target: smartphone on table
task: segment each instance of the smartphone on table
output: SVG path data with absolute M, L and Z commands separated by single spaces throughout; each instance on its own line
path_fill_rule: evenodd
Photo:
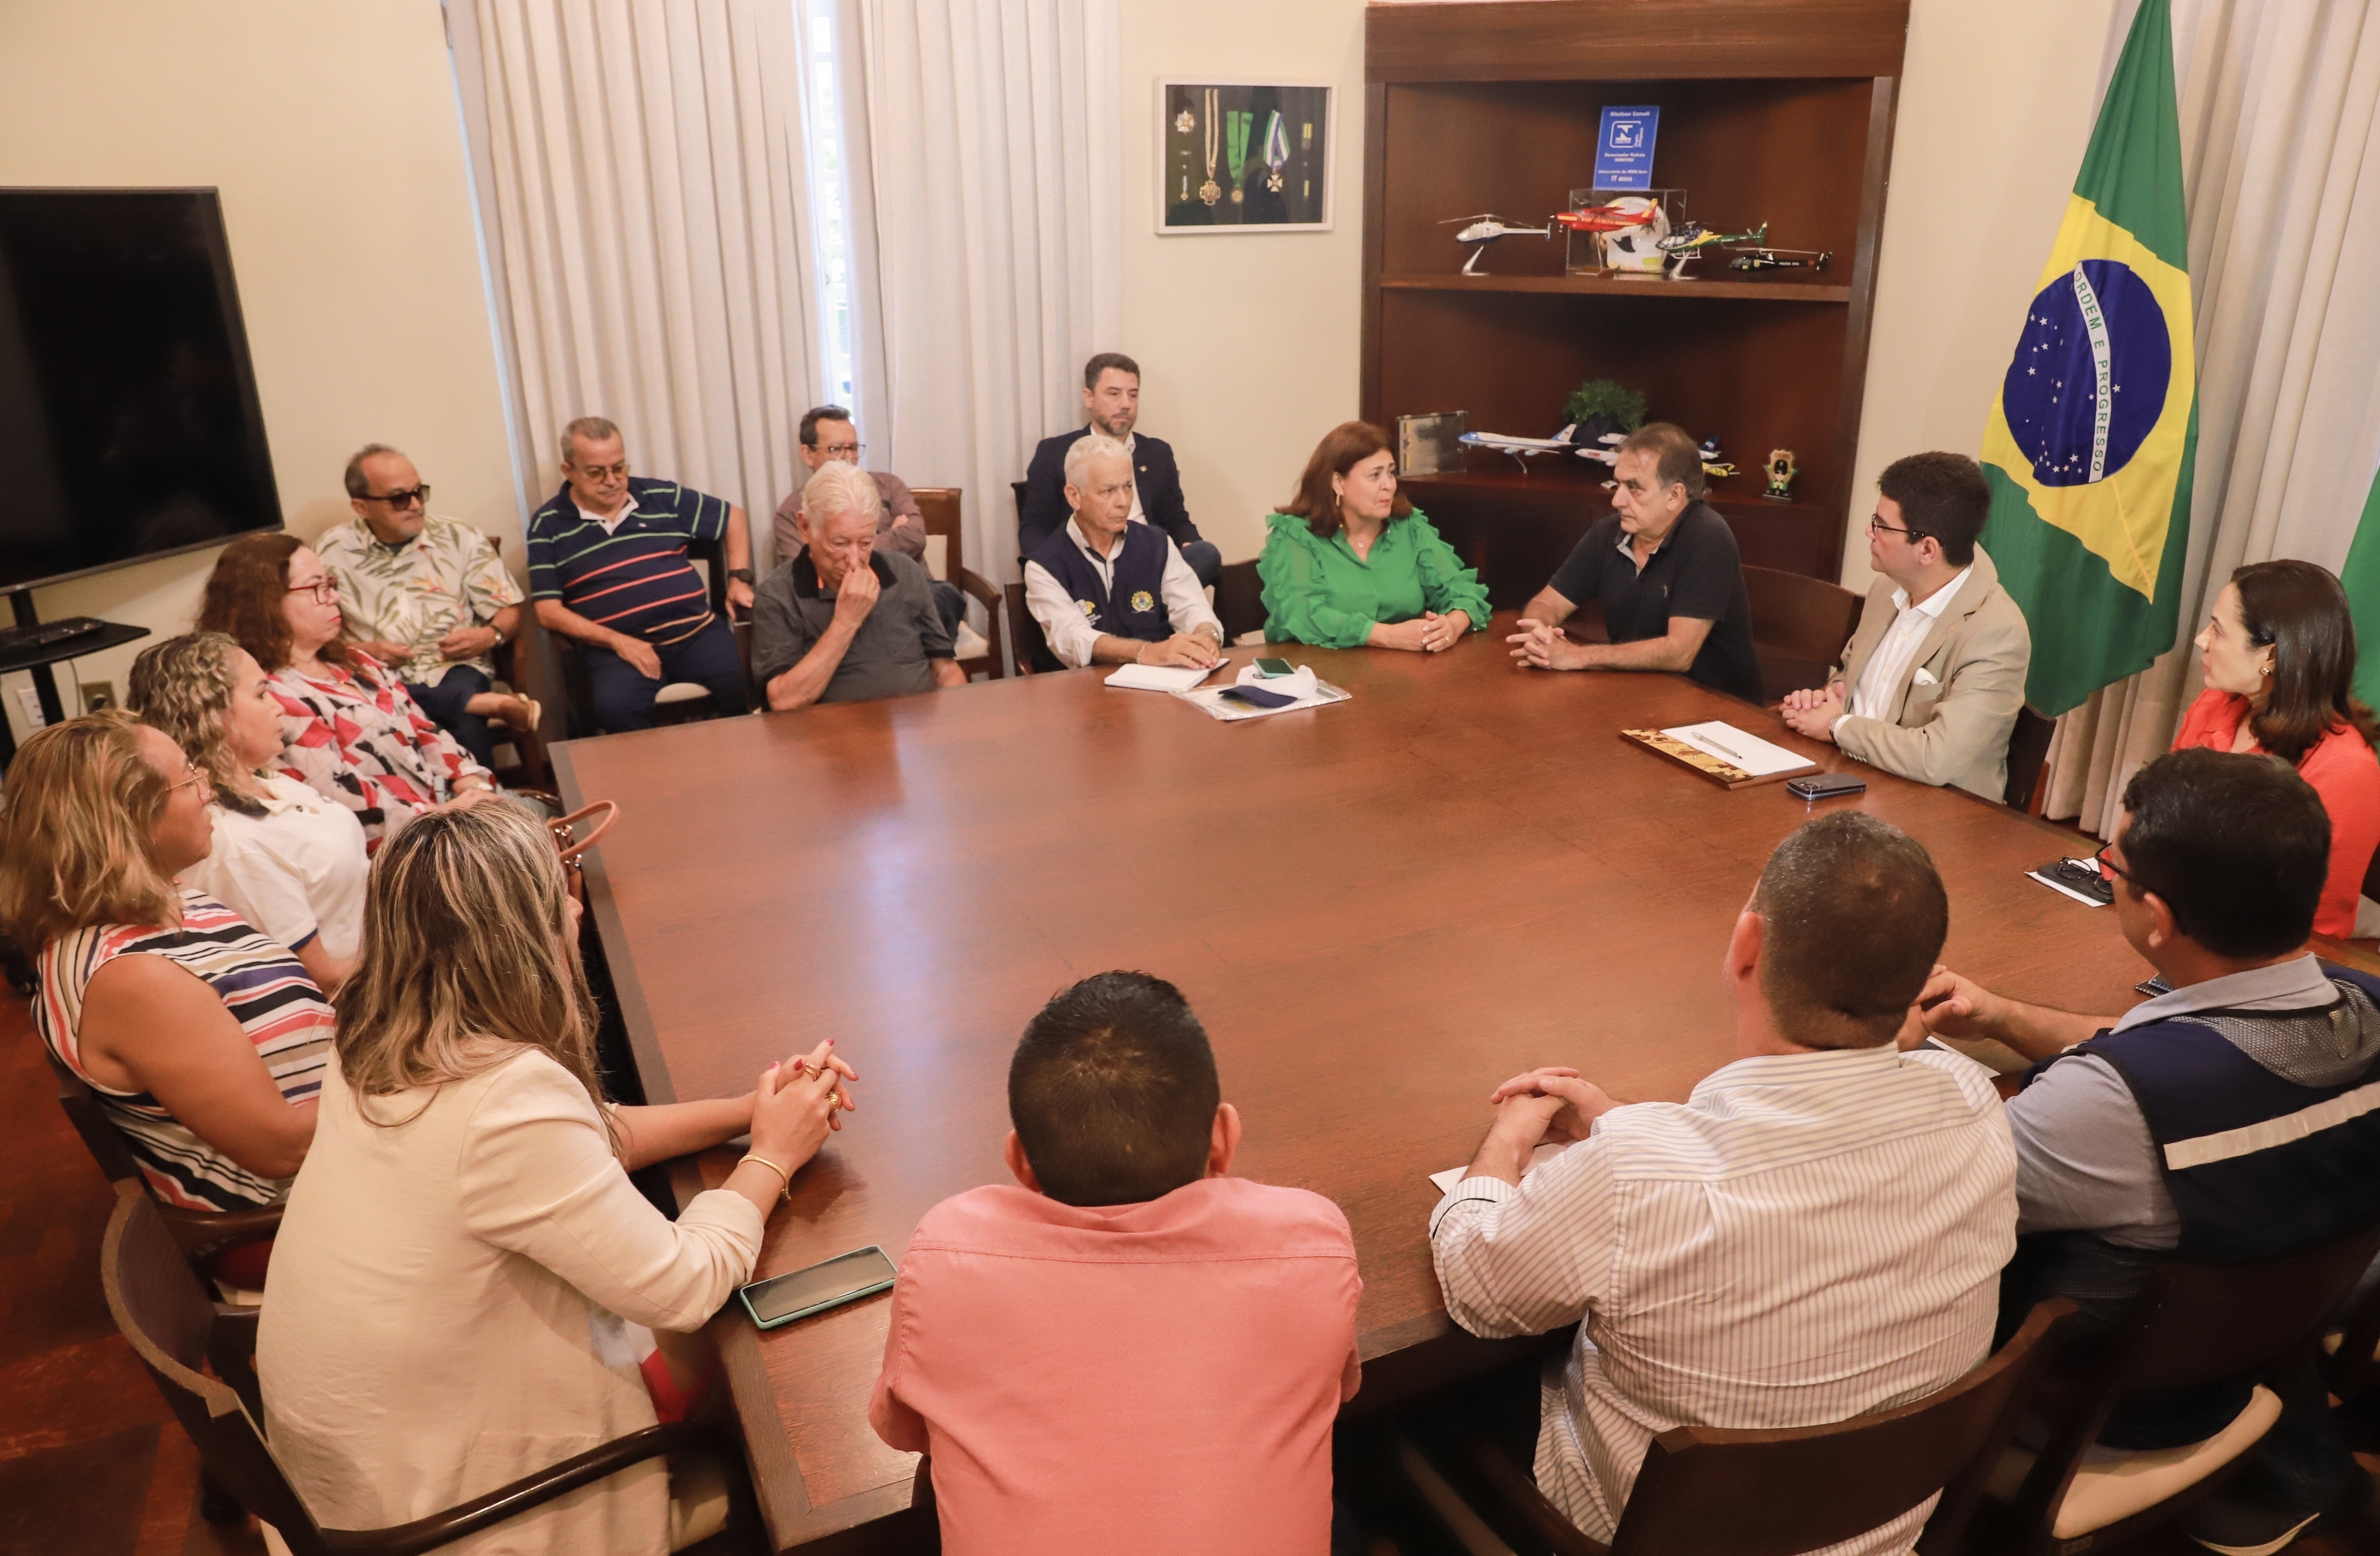
M 1866 786 L 1864 779 L 1852 772 L 1834 772 L 1807 775 L 1788 780 L 1786 789 L 1794 796 L 1808 800 L 1862 793 Z
M 740 1287 L 736 1295 L 759 1329 L 772 1329 L 892 1287 L 897 1270 L 881 1246 L 870 1246 L 806 1268 Z
M 1259 675 L 1266 678 L 1280 678 L 1293 675 L 1295 672 L 1290 662 L 1283 658 L 1259 657 L 1253 662 Z

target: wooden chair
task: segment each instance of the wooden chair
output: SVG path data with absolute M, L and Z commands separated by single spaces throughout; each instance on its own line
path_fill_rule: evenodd
M 1041 626 L 1026 606 L 1024 584 L 1013 583 L 1005 587 L 1005 609 L 1014 674 L 1020 675 L 1062 672 L 1064 667 L 1050 650 Z
M 543 702 L 541 660 L 536 638 L 543 633 L 537 621 L 533 601 L 523 601 L 520 606 L 520 626 L 511 643 L 499 643 L 490 653 L 500 682 L 514 693 Z M 520 732 L 501 723 L 491 726 L 501 733 L 499 743 L 510 743 L 520 762 L 516 773 L 501 774 L 517 785 L 543 790 L 549 782 L 543 729 Z M 490 550 L 501 556 L 501 544 L 493 535 L 485 537 Z
M 583 737 L 602 734 L 596 720 L 583 645 L 561 633 L 550 636 L 561 665 L 571 735 Z M 656 725 L 674 724 L 716 716 L 708 690 L 695 682 L 668 682 L 658 690 L 653 712 Z M 687 543 L 688 556 L 702 564 L 710 609 L 733 626 L 737 624 L 726 602 L 726 577 L 723 541 L 691 540 Z M 747 702 L 751 680 L 748 657 L 745 660 Z
M 43 1054 L 58 1085 L 58 1105 L 104 1176 L 113 1184 L 129 1184 L 148 1195 L 147 1182 L 124 1138 L 88 1085 L 44 1047 Z M 186 1259 L 195 1262 L 228 1245 L 271 1235 L 278 1229 L 284 1210 L 277 1205 L 244 1210 L 209 1212 L 166 1205 L 152 1199 L 157 1214 Z
M 2056 721 L 2035 712 L 2029 705 L 2021 707 L 2008 745 L 2005 803 L 2017 809 L 2030 812 L 2034 794 L 2056 728 Z
M 2117 1403 L 2133 1393 L 2184 1389 L 2262 1373 L 2300 1349 L 2311 1350 L 2325 1321 L 2380 1249 L 2380 1224 L 2297 1255 L 2252 1264 L 2221 1266 L 2171 1260 L 2158 1267 L 2145 1289 L 2105 1338 L 2090 1345 L 2039 1453 L 2011 1448 L 1994 1475 L 1979 1521 L 1989 1539 L 1984 1549 L 2032 1556 L 2067 1556 L 2116 1545 L 2161 1524 L 2219 1486 L 2277 1420 L 2282 1404 L 2272 1390 L 2257 1384 L 2240 1415 L 2216 1435 L 2191 1446 L 2084 1462 Z
M 2038 1305 L 2010 1342 L 1962 1379 L 1911 1404 L 1827 1427 L 1760 1430 L 1685 1427 L 1661 1433 L 1649 1446 L 1612 1542 L 1607 1548 L 1574 1526 L 1488 1432 L 1464 1432 L 1452 1450 L 1483 1511 L 1472 1513 L 1519 1550 L 1568 1556 L 1790 1556 L 1859 1536 L 1942 1492 L 1916 1550 L 1926 1556 L 1956 1550 L 1987 1476 L 2011 1432 L 2029 1383 L 2076 1311 L 2060 1298 Z M 1405 1459 L 1424 1497 L 1452 1525 L 1467 1512 L 1445 1505 L 1452 1487 L 1428 1484 L 1433 1466 Z
M 957 635 L 956 658 L 962 671 L 970 678 L 978 673 L 996 679 L 1003 675 L 999 646 L 1002 595 L 988 580 L 967 568 L 965 563 L 962 488 L 912 488 L 929 536 L 925 559 L 931 576 L 953 583 L 983 608 L 985 626 L 980 632 L 963 619 Z
M 1791 690 L 1814 688 L 1823 685 L 1827 671 L 1838 663 L 1859 621 L 1864 597 L 1826 580 L 1755 565 L 1742 566 L 1750 602 L 1755 649 L 1760 661 L 1764 699 L 1773 704 Z
M 673 1471 L 673 1548 L 714 1556 L 767 1550 L 741 1452 L 731 1436 L 714 1428 L 680 1422 L 634 1432 L 470 1501 L 407 1524 L 373 1530 L 324 1529 L 294 1489 L 263 1437 L 261 1397 L 253 1363 L 258 1313 L 209 1302 L 155 1207 L 134 1183 L 121 1183 L 102 1248 L 101 1273 L 109 1311 L 200 1454 L 206 1471 L 238 1502 L 274 1527 L 297 1556 L 331 1556 L 332 1551 L 411 1556 L 475 1534 L 635 1465 L 663 1455 L 686 1455 L 712 1468 L 710 1476 Z M 699 1509 L 690 1492 L 698 1479 L 704 1494 Z
M 1023 506 L 1026 495 L 1028 483 L 1023 480 L 1011 482 L 1013 504 L 1017 529 L 1019 559 L 1021 564 L 1023 552 L 1022 533 Z
M 1223 629 L 1226 646 L 1235 642 L 1244 634 L 1262 630 L 1268 616 L 1261 600 L 1261 584 L 1254 560 L 1225 565 L 1220 570 L 1213 604 Z

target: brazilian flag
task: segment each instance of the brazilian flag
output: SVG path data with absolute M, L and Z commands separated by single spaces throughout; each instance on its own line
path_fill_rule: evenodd
M 2368 705 L 2380 707 L 2380 471 L 2375 471 L 2340 578 L 2350 602 L 2359 650 L 2354 684 L 2355 695 Z
M 2168 0 L 2143 0 L 2133 22 L 1984 437 L 1981 459 L 1994 501 L 1982 541 L 2032 629 L 2027 702 L 2045 714 L 2063 713 L 2102 687 L 2144 669 L 2176 641 L 2197 432 L 2192 314 Z

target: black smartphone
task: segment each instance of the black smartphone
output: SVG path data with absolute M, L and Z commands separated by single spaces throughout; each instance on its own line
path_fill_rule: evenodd
M 812 1266 L 743 1286 L 736 1294 L 759 1329 L 772 1329 L 890 1288 L 895 1282 L 895 1266 L 880 1246 L 870 1246 Z
M 1293 667 L 1285 658 L 1259 657 L 1253 662 L 1259 675 L 1268 678 L 1279 678 L 1292 675 L 1295 673 Z
M 1294 696 L 1244 686 L 1233 686 L 1221 689 L 1220 698 L 1259 709 L 1273 709 L 1290 706 L 1298 700 Z
M 1808 800 L 1862 793 L 1866 786 L 1864 779 L 1851 772 L 1835 772 L 1806 775 L 1788 780 L 1786 787 L 1791 794 Z

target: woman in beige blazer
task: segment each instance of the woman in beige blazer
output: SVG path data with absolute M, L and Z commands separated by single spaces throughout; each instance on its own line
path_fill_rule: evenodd
M 576 913 L 545 829 L 516 807 L 492 803 L 430 811 L 384 845 L 370 879 L 360 964 L 341 999 L 336 1064 L 327 1069 L 314 1145 L 287 1201 L 259 1337 L 258 1360 L 270 1443 L 317 1520 L 328 1527 L 371 1528 L 415 1520 L 656 1421 L 639 1366 L 651 1346 L 638 1331 L 696 1331 L 752 1273 L 768 1210 L 851 1104 L 843 1086 L 855 1076 L 824 1044 L 805 1061 L 771 1068 L 744 1098 L 638 1108 L 606 1104 L 594 1071 L 592 1011 L 575 948 Z M 460 1552 L 657 1553 L 665 1550 L 668 1488 L 664 1465 L 649 1461 L 448 1549 Z M 720 1143 L 749 1130 L 752 1148 L 721 1188 L 698 1196 L 674 1224 L 643 1199 L 628 1169 Z

